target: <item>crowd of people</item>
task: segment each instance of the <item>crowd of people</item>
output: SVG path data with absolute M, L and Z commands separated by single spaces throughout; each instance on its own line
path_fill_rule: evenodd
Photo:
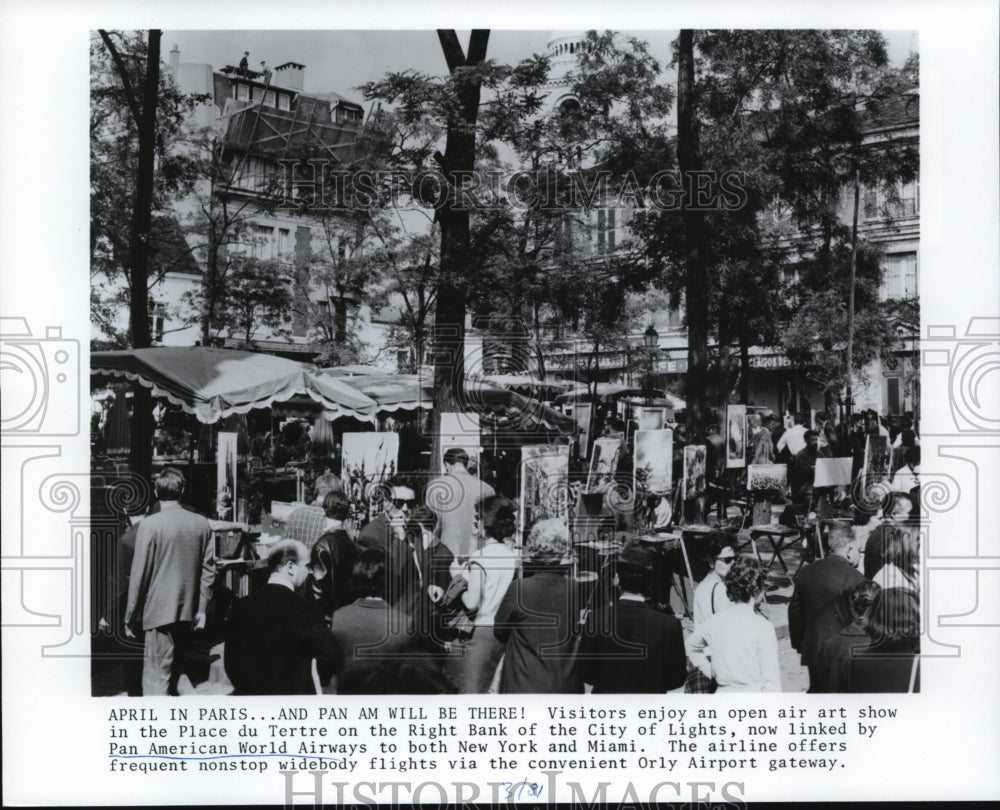
M 527 529 L 522 547 L 517 541 L 516 504 L 470 473 L 466 451 L 454 448 L 445 454 L 445 475 L 429 483 L 419 503 L 415 486 L 405 476 L 387 480 L 380 512 L 358 530 L 350 526 L 351 502 L 335 474 L 318 476 L 314 503 L 293 510 L 267 559 L 266 579 L 221 613 L 225 672 L 236 694 L 380 693 L 513 693 L 774 691 L 781 690 L 775 627 L 767 616 L 765 567 L 756 559 L 739 554 L 736 534 L 721 525 L 703 543 L 708 572 L 692 595 L 693 626 L 687 627 L 662 604 L 656 551 L 636 539 L 626 543 L 607 571 L 580 572 L 569 527 L 560 519 L 541 519 Z M 878 518 L 833 522 L 826 536 L 828 554 L 799 568 L 788 612 L 790 642 L 809 671 L 809 692 L 902 691 L 918 689 L 919 594 L 917 512 L 919 445 L 904 445 L 911 461 L 893 475 L 904 480 Z M 129 554 L 119 556 L 118 596 L 128 636 L 142 636 L 144 655 L 140 674 L 132 667 L 129 694 L 176 694 L 181 663 L 193 632 L 203 628 L 216 574 L 212 531 L 246 526 L 209 520 L 179 505 L 184 476 L 172 467 L 157 476 L 155 507 L 124 536 Z M 818 444 L 816 432 L 798 423 L 776 439 L 752 418 L 748 440 L 760 453 L 794 451 L 795 463 Z M 610 587 L 599 587 L 594 577 L 609 577 Z

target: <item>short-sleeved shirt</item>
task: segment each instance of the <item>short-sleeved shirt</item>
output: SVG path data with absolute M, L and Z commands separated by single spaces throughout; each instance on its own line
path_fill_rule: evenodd
M 477 626 L 492 626 L 496 612 L 514 576 L 516 564 L 516 554 L 507 544 L 491 542 L 481 548 L 470 556 L 470 566 L 474 575 L 477 571 L 476 562 L 483 567 L 481 598 L 474 621 Z

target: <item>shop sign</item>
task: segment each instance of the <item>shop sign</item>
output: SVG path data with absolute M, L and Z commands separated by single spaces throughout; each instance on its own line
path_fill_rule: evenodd
M 759 369 L 767 369 L 790 368 L 792 364 L 789 358 L 784 355 L 765 355 L 761 356 L 751 356 L 749 359 L 749 367 Z

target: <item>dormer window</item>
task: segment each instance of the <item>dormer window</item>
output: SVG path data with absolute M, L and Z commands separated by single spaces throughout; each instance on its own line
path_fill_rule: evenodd
M 287 94 L 279 93 L 277 97 L 278 109 L 285 111 L 290 111 L 290 98 Z
M 268 90 L 264 96 L 264 106 L 272 107 L 272 108 L 276 107 L 276 93 L 272 90 Z
M 360 110 L 350 107 L 340 105 L 335 109 L 334 116 L 335 123 L 353 123 L 362 121 L 362 114 Z

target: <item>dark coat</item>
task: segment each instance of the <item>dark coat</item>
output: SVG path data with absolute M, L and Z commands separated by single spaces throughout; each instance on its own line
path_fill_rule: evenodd
M 853 655 L 869 645 L 870 639 L 859 622 L 852 622 L 835 634 L 831 635 L 819 646 L 817 666 L 825 673 L 826 678 L 824 691 L 831 693 L 842 693 L 848 691 L 847 684 L 843 682 L 845 661 L 849 662 Z
M 357 546 L 344 529 L 337 529 L 321 535 L 311 550 L 311 561 L 322 566 L 327 573 L 318 583 L 310 577 L 310 586 L 306 591 L 319 601 L 325 616 L 330 618 L 336 609 L 353 601 L 353 595 L 350 590 L 349 584 L 354 562 L 357 556 Z
M 593 693 L 650 693 L 661 694 L 684 684 L 687 670 L 684 641 L 680 622 L 672 615 L 656 610 L 641 602 L 629 600 L 618 600 L 610 610 L 610 615 L 603 622 L 599 616 L 596 626 L 580 643 L 579 662 L 583 681 L 593 684 Z
M 385 600 L 362 598 L 337 610 L 333 616 L 331 631 L 338 653 L 334 668 L 338 675 L 349 665 L 378 665 L 388 661 L 395 661 L 401 653 L 412 652 L 416 647 L 412 621 L 408 615 L 390 606 Z
M 805 566 L 796 574 L 794 591 L 788 608 L 789 636 L 792 647 L 800 653 L 802 665 L 818 664 L 817 653 L 824 640 L 839 631 L 843 625 L 840 617 L 848 614 L 842 603 L 855 584 L 865 579 L 860 572 L 845 559 L 837 554 L 832 554 L 823 559 Z
M 905 642 L 873 644 L 857 652 L 851 657 L 843 661 L 841 672 L 841 678 L 844 691 L 854 693 L 908 693 L 910 680 L 916 662 L 915 681 L 913 691 L 919 692 L 919 654 L 913 643 Z
M 357 538 L 357 547 L 359 552 L 368 549 L 375 549 L 381 551 L 386 555 L 385 559 L 386 571 L 385 598 L 390 605 L 407 609 L 406 600 L 413 594 L 413 582 L 419 582 L 420 575 L 413 551 L 410 545 L 396 536 L 386 514 L 382 513 L 369 522 L 360 532 Z
M 225 670 L 238 695 L 271 695 L 316 694 L 311 678 L 311 660 L 316 659 L 321 681 L 327 681 L 332 673 L 336 649 L 318 604 L 307 601 L 304 596 L 282 585 L 269 583 L 235 604 L 228 620 L 224 652 Z
M 580 602 L 573 580 L 567 576 L 564 569 L 552 568 L 525 572 L 525 577 L 513 579 L 495 615 L 494 636 L 506 645 L 504 663 L 499 689 L 500 693 L 582 693 L 583 687 L 575 662 L 575 636 L 577 632 Z

